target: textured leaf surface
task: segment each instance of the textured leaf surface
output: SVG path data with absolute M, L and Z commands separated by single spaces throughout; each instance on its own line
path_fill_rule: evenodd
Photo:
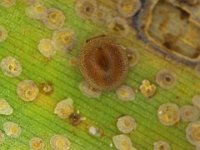
M 23 128 L 22 135 L 17 139 L 13 139 L 6 136 L 6 140 L 0 149 L 5 150 L 25 150 L 29 149 L 28 143 L 31 138 L 36 136 L 44 139 L 46 145 L 45 149 L 50 149 L 49 141 L 51 136 L 55 134 L 63 134 L 67 136 L 72 143 L 72 150 L 106 150 L 115 149 L 110 147 L 112 140 L 112 136 L 120 133 L 116 127 L 116 121 L 119 116 L 126 114 L 133 116 L 137 122 L 138 128 L 130 135 L 134 146 L 140 150 L 149 150 L 153 149 L 153 143 L 158 140 L 165 140 L 169 142 L 173 150 L 188 150 L 194 148 L 186 141 L 185 132 L 185 128 L 186 124 L 181 122 L 174 127 L 166 127 L 160 124 L 156 116 L 159 105 L 168 102 L 172 102 L 177 103 L 180 107 L 184 104 L 191 104 L 191 100 L 194 95 L 199 94 L 200 81 L 193 70 L 179 64 L 174 65 L 157 55 L 151 52 L 149 47 L 137 39 L 134 29 L 128 38 L 119 39 L 126 46 L 131 46 L 139 51 L 141 58 L 139 64 L 135 67 L 131 69 L 125 83 L 137 89 L 141 83 L 143 79 L 148 79 L 155 84 L 155 75 L 160 69 L 167 68 L 172 71 L 177 75 L 177 85 L 172 89 L 168 90 L 164 90 L 158 87 L 156 95 L 151 99 L 144 98 L 140 93 L 137 93 L 135 101 L 128 103 L 121 102 L 117 97 L 115 92 L 105 92 L 99 100 L 87 98 L 78 90 L 78 85 L 82 79 L 82 77 L 78 69 L 73 67 L 68 64 L 69 58 L 73 56 L 78 56 L 81 45 L 89 38 L 106 32 L 105 27 L 96 25 L 88 21 L 81 20 L 76 14 L 74 10 L 74 0 L 46 0 L 45 5 L 49 7 L 55 7 L 61 9 L 66 16 L 65 26 L 72 28 L 75 32 L 77 37 L 76 44 L 73 50 L 70 54 L 64 54 L 59 51 L 51 61 L 46 59 L 37 51 L 37 46 L 40 39 L 45 38 L 51 38 L 52 32 L 46 28 L 39 22 L 31 19 L 26 16 L 24 11 L 26 6 L 24 2 L 18 0 L 16 5 L 10 9 L 0 8 L 0 24 L 6 27 L 9 33 L 8 39 L 4 42 L 0 44 L 0 60 L 6 56 L 14 56 L 19 60 L 22 65 L 23 69 L 22 75 L 16 78 L 11 78 L 7 77 L 0 71 L 0 97 L 7 99 L 10 104 L 14 109 L 13 115 L 9 116 L 0 116 L 0 129 L 2 129 L 2 124 L 6 121 L 13 121 L 19 124 Z M 26 79 L 31 79 L 38 85 L 45 81 L 52 81 L 54 88 L 53 95 L 47 96 L 41 93 L 33 103 L 25 103 L 16 95 L 16 87 L 19 82 Z M 70 96 L 74 101 L 76 109 L 80 110 L 81 114 L 88 119 L 79 126 L 75 127 L 71 126 L 68 122 L 60 119 L 53 113 L 54 108 L 57 102 Z M 95 125 L 99 127 L 103 130 L 104 136 L 100 138 L 90 136 L 87 132 L 87 125 Z M 105 2 L 102 0 L 102 4 L 111 7 L 110 2 Z

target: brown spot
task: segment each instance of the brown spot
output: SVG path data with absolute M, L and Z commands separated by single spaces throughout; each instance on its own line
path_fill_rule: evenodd
M 118 23 L 116 23 L 114 29 L 116 31 L 123 31 L 125 29 L 123 25 Z
M 94 11 L 94 7 L 92 3 L 89 3 L 89 1 L 87 2 L 85 2 L 84 11 L 82 12 L 89 15 L 92 14 Z
M 166 77 L 165 78 L 166 83 L 167 82 L 171 82 L 171 78 L 172 77 L 168 76 Z
M 126 55 L 128 56 L 128 59 L 129 61 L 133 59 L 133 56 L 130 54 Z
M 53 88 L 53 84 L 51 82 L 47 81 L 48 82 L 44 82 L 39 85 L 40 91 L 43 93 L 48 95 L 52 94 L 52 93 L 54 89 Z
M 174 51 L 180 53 L 182 52 L 181 48 L 176 45 L 176 43 L 179 37 L 177 36 L 172 35 L 171 33 L 168 33 L 164 35 L 164 38 L 165 42 L 163 44 L 166 48 L 172 51 Z
M 77 126 L 78 125 L 82 122 L 81 115 L 79 113 L 75 112 L 76 113 L 72 113 L 69 117 L 69 120 L 70 124 L 74 125 L 72 126 Z
M 180 19 L 183 20 L 188 20 L 188 19 L 190 16 L 190 14 L 185 11 L 181 9 L 180 10 Z
M 114 42 L 114 41 L 109 38 L 104 36 L 101 36 L 90 40 L 86 43 L 82 49 L 80 56 L 80 69 L 82 74 L 87 82 L 94 88 L 98 90 L 110 90 L 114 89 L 120 85 L 122 83 L 128 72 L 128 58 L 125 50 Z
M 144 25 L 142 25 L 141 28 L 143 30 L 147 27 Z

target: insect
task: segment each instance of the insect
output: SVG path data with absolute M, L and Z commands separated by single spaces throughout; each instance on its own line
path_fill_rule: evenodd
M 116 89 L 117 87 L 121 85 L 125 78 L 128 72 L 128 59 L 126 50 L 116 43 L 110 38 L 102 35 L 97 37 L 87 40 L 80 53 L 80 70 L 83 76 L 88 83 L 94 88 L 98 90 L 105 91 Z

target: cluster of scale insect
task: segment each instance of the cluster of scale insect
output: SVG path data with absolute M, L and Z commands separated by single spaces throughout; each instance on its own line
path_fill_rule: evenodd
M 198 95 L 197 95 L 193 97 L 192 101 L 193 105 L 184 105 L 180 107 L 177 104 L 173 103 L 166 103 L 159 106 L 157 114 L 159 122 L 163 125 L 166 126 L 173 126 L 179 123 L 181 121 L 189 124 L 187 126 L 186 129 L 186 137 L 188 141 L 188 142 L 197 147 L 199 146 L 200 142 L 199 132 L 200 130 L 200 122 L 198 121 L 200 114 L 200 96 Z
M 129 25 L 128 23 L 128 19 L 132 17 L 138 12 L 141 7 L 141 1 L 139 0 L 120 0 L 114 3 L 113 4 L 113 9 L 109 9 L 100 4 L 95 0 L 76 0 L 75 5 L 75 10 L 77 15 L 81 18 L 85 20 L 89 20 L 92 21 L 97 24 L 103 24 L 107 26 L 108 30 L 108 32 L 114 35 L 119 36 L 127 36 L 130 31 Z
M 66 18 L 63 12 L 56 8 L 49 8 L 45 7 L 43 3 L 39 1 L 30 1 L 29 6 L 25 9 L 25 13 L 29 18 L 37 20 L 43 22 L 44 26 L 53 31 L 52 38 L 44 38 L 39 41 L 38 46 L 38 50 L 44 57 L 48 58 L 52 58 L 56 54 L 57 50 L 68 51 L 73 47 L 75 39 L 75 34 L 73 30 L 63 26 L 64 25 Z M 52 84 L 45 82 L 39 86 L 33 81 L 29 79 L 25 79 L 27 80 L 22 80 L 17 84 L 16 91 L 17 94 L 20 99 L 26 102 L 31 102 L 36 100 L 40 92 L 47 94 L 51 94 L 53 90 Z M 78 125 L 84 118 L 80 115 L 79 111 L 75 111 L 72 99 L 68 98 L 57 103 L 55 107 L 54 112 L 59 118 L 64 119 L 68 118 L 70 123 L 73 125 Z M 2 59 L 0 65 L 1 70 L 5 76 L 12 78 L 17 78 L 22 74 L 23 68 L 20 62 L 15 57 L 9 56 Z M 6 122 L 2 125 L 5 133 L 2 132 L 0 139 L 3 143 L 5 139 L 5 135 L 15 138 L 18 138 L 21 134 L 22 130 L 20 126 L 16 123 L 12 122 Z M 53 135 L 49 141 L 52 149 L 70 149 L 71 143 L 68 138 L 62 135 Z M 30 149 L 36 150 L 40 150 L 44 149 L 45 145 L 44 141 L 39 137 L 34 137 L 30 139 L 29 144 Z M 0 114 L 5 115 L 10 115 L 13 113 L 13 109 L 5 99 L 0 99 L 1 106 L 0 109 Z M 4 26 L 0 26 L 0 42 L 6 41 L 8 37 L 8 32 Z M 7 8 L 14 5 L 15 0 L 5 1 L 7 0 L 2 0 L 0 3 L 3 6 Z
M 123 134 L 120 134 L 113 136 L 112 140 L 115 147 L 119 150 L 129 149 L 132 150 L 136 150 L 136 149 L 133 145 L 131 140 L 128 134 L 131 134 L 135 129 L 136 131 L 137 124 L 135 120 L 132 116 L 128 115 L 124 115 L 126 116 L 122 116 L 117 119 L 117 124 L 116 122 L 117 129 Z
M 131 101 L 135 99 L 135 92 L 134 88 L 128 85 L 123 84 L 126 77 L 129 69 L 135 66 L 138 62 L 139 57 L 138 53 L 134 50 L 130 48 L 125 48 L 117 43 L 111 38 L 104 35 L 92 38 L 86 41 L 82 48 L 79 56 L 79 60 L 80 70 L 85 80 L 79 84 L 79 88 L 82 93 L 88 97 L 93 98 L 100 98 L 102 91 L 107 91 L 116 90 L 116 94 L 118 98 L 122 101 Z M 105 74 L 107 75 L 105 79 Z
M 43 3 L 39 2 L 33 2 L 35 3 L 31 3 L 26 9 L 25 12 L 28 17 L 32 19 L 35 19 L 41 21 L 44 25 L 46 27 L 49 29 L 54 31 L 52 37 L 53 38 L 44 38 L 39 41 L 38 46 L 38 51 L 45 57 L 49 59 L 50 58 L 54 58 L 52 57 L 56 54 L 57 50 L 60 50 L 65 52 L 70 50 L 73 47 L 75 39 L 75 34 L 73 30 L 67 27 L 64 27 L 66 17 L 62 11 L 56 8 L 49 8 L 45 7 Z
M 119 99 L 123 101 L 132 101 L 136 97 L 132 87 L 120 84 L 125 80 L 128 67 L 133 67 L 138 63 L 139 57 L 138 53 L 132 52 L 124 54 L 121 47 L 117 47 L 118 43 L 112 43 L 109 38 L 107 44 L 104 39 L 98 39 L 98 41 L 93 40 L 94 44 L 90 41 L 84 46 L 81 55 L 81 63 L 82 67 L 81 71 L 86 81 L 83 81 L 79 86 L 80 90 L 88 97 L 97 98 L 101 96 L 101 91 L 113 89 L 117 89 L 116 93 Z M 38 46 L 38 50 L 44 57 L 51 58 L 55 55 L 57 50 L 68 50 L 72 48 L 75 40 L 75 33 L 71 29 L 63 27 L 66 19 L 64 14 L 61 10 L 54 8 L 47 8 L 41 3 L 36 2 L 26 8 L 26 15 L 31 18 L 41 21 L 47 28 L 54 31 L 51 39 L 49 38 L 40 39 Z M 141 2 L 138 0 L 119 0 L 116 6 L 118 13 L 122 16 L 118 17 L 115 13 L 107 15 L 110 10 L 105 8 L 102 6 L 98 6 L 96 0 L 77 0 L 75 4 L 75 11 L 80 18 L 100 23 L 106 23 L 110 33 L 120 36 L 126 36 L 129 32 L 129 26 L 126 19 L 131 17 L 136 14 L 141 7 Z M 194 145 L 200 145 L 199 135 L 200 123 L 196 121 L 199 117 L 200 100 L 200 96 L 195 96 L 193 99 L 193 106 L 186 105 L 179 108 L 176 104 L 170 103 L 163 104 L 159 107 L 157 115 L 160 123 L 166 126 L 173 126 L 181 120 L 185 122 L 190 122 L 186 129 L 187 138 L 190 143 Z M 107 64 L 102 64 L 98 61 L 99 57 L 104 59 L 114 66 L 115 61 L 114 60 L 119 58 L 122 59 L 123 64 L 119 64 L 119 68 L 123 65 L 123 74 L 119 75 L 121 78 L 120 83 L 108 85 L 104 84 L 99 86 L 94 79 L 93 82 L 87 71 L 92 71 L 87 68 L 87 61 L 84 62 L 83 59 L 87 59 L 88 54 L 95 57 L 98 65 L 93 68 L 100 68 L 100 72 L 109 69 L 116 73 L 120 72 L 115 68 L 107 68 Z M 120 150 L 125 149 L 134 150 L 131 140 L 126 134 L 128 134 L 135 130 L 137 125 L 135 119 L 128 115 L 117 118 L 117 128 L 122 134 L 113 137 L 113 142 L 116 148 Z M 32 101 L 36 99 L 39 93 L 39 89 L 35 83 L 31 80 L 24 80 L 19 83 L 17 87 L 17 93 L 20 98 L 25 101 Z M 69 98 L 57 103 L 55 107 L 54 112 L 59 118 L 64 119 L 70 118 L 76 120 L 81 118 L 78 113 L 75 112 L 74 107 L 73 100 Z M 4 74 L 9 77 L 17 77 L 21 75 L 22 67 L 15 57 L 7 57 L 2 60 L 1 64 L 1 68 Z M 155 81 L 161 88 L 166 89 L 173 88 L 176 84 L 176 76 L 168 70 L 162 70 L 157 73 Z M 71 144 L 68 138 L 62 135 L 53 135 L 50 140 L 50 144 L 53 149 L 70 149 Z M 6 135 L 17 138 L 21 135 L 21 127 L 17 124 L 13 122 L 4 122 L 3 127 Z M 105 44 L 109 47 L 111 45 L 115 45 L 113 52 L 119 52 L 119 55 L 114 58 L 110 61 L 105 57 L 109 56 L 110 57 L 113 53 L 108 53 L 99 48 L 100 52 L 89 53 L 91 49 L 98 45 L 97 43 Z M 156 86 L 145 79 L 140 86 L 140 90 L 143 95 L 148 98 L 154 96 L 156 90 Z M 44 142 L 41 138 L 35 137 L 28 142 L 31 149 L 44 149 Z M 0 101 L 1 105 L 0 109 L 0 113 L 4 115 L 11 115 L 13 110 L 6 100 L 2 99 Z M 154 143 L 154 150 L 162 148 L 167 150 L 171 148 L 168 143 L 164 141 L 158 141 Z M 0 26 L 0 42 L 6 41 L 8 33 L 6 29 L 2 26 Z M 9 5 L 6 0 L 2 0 L 1 5 L 8 8 L 14 5 L 15 0 L 11 0 Z M 98 129 L 92 126 L 91 126 L 88 131 L 94 135 L 98 133 Z M 4 140 L 5 136 L 3 132 L 0 132 L 0 143 Z M 110 76 L 110 78 L 115 78 L 115 76 Z

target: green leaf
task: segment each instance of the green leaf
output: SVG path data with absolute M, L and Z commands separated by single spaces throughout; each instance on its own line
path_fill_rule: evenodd
M 134 102 L 124 103 L 118 99 L 115 92 L 104 92 L 100 99 L 94 99 L 84 96 L 80 91 L 78 87 L 83 78 L 78 68 L 69 65 L 68 61 L 72 57 L 78 57 L 82 44 L 89 38 L 106 33 L 106 27 L 98 25 L 94 23 L 80 19 L 76 14 L 74 10 L 74 4 L 75 0 L 53 0 L 45 1 L 45 6 L 58 8 L 63 11 L 66 17 L 65 26 L 73 29 L 76 34 L 76 43 L 71 53 L 67 53 L 58 52 L 52 60 L 47 59 L 38 52 L 37 45 L 42 38 L 51 38 L 53 32 L 47 29 L 41 22 L 28 18 L 25 14 L 26 3 L 21 0 L 18 0 L 15 6 L 8 9 L 0 6 L 0 25 L 5 26 L 8 31 L 8 39 L 4 42 L 0 43 L 0 60 L 7 56 L 14 56 L 19 60 L 23 68 L 23 72 L 19 77 L 13 78 L 7 77 L 0 71 L 0 97 L 5 98 L 14 109 L 14 113 L 10 116 L 0 116 L 0 129 L 3 129 L 3 123 L 6 121 L 12 121 L 18 123 L 22 128 L 22 133 L 20 138 L 14 139 L 7 136 L 4 144 L 0 146 L 0 150 L 25 150 L 29 149 L 29 140 L 33 137 L 39 137 L 44 139 L 46 150 L 51 149 L 49 142 L 51 137 L 55 134 L 62 134 L 69 138 L 72 144 L 72 150 L 110 150 L 115 148 L 110 147 L 114 135 L 120 134 L 116 126 L 116 121 L 119 116 L 124 115 L 130 115 L 134 117 L 137 123 L 137 129 L 130 136 L 134 146 L 140 150 L 149 150 L 153 149 L 153 143 L 158 140 L 164 140 L 170 143 L 172 150 L 192 149 L 194 147 L 186 141 L 185 128 L 187 124 L 182 122 L 173 127 L 166 127 L 160 124 L 157 118 L 157 110 L 160 105 L 167 102 L 177 103 L 180 107 L 185 104 L 191 104 L 192 96 L 199 94 L 200 80 L 192 69 L 180 64 L 174 64 L 153 53 L 150 47 L 146 46 L 143 42 L 137 39 L 135 31 L 131 31 L 130 36 L 119 40 L 124 46 L 131 46 L 139 52 L 140 56 L 140 61 L 136 67 L 131 68 L 127 77 L 125 83 L 137 89 L 138 89 L 143 79 L 147 79 L 155 84 L 155 75 L 160 69 L 167 68 L 175 73 L 177 77 L 177 83 L 175 87 L 169 90 L 164 90 L 158 87 L 155 96 L 150 99 L 144 97 L 141 93 L 137 93 Z M 47 95 L 40 93 L 35 101 L 28 103 L 23 101 L 17 96 L 16 89 L 18 83 L 26 78 L 34 81 L 38 85 L 46 81 L 50 81 L 53 85 L 54 91 L 51 95 Z M 69 97 L 73 99 L 76 110 L 79 110 L 82 116 L 87 119 L 77 126 L 72 126 L 67 120 L 63 120 L 57 117 L 53 112 L 58 101 Z M 94 137 L 88 134 L 88 125 L 94 125 L 102 129 L 103 133 L 103 137 Z M 102 0 L 100 4 L 110 7 L 111 2 Z

